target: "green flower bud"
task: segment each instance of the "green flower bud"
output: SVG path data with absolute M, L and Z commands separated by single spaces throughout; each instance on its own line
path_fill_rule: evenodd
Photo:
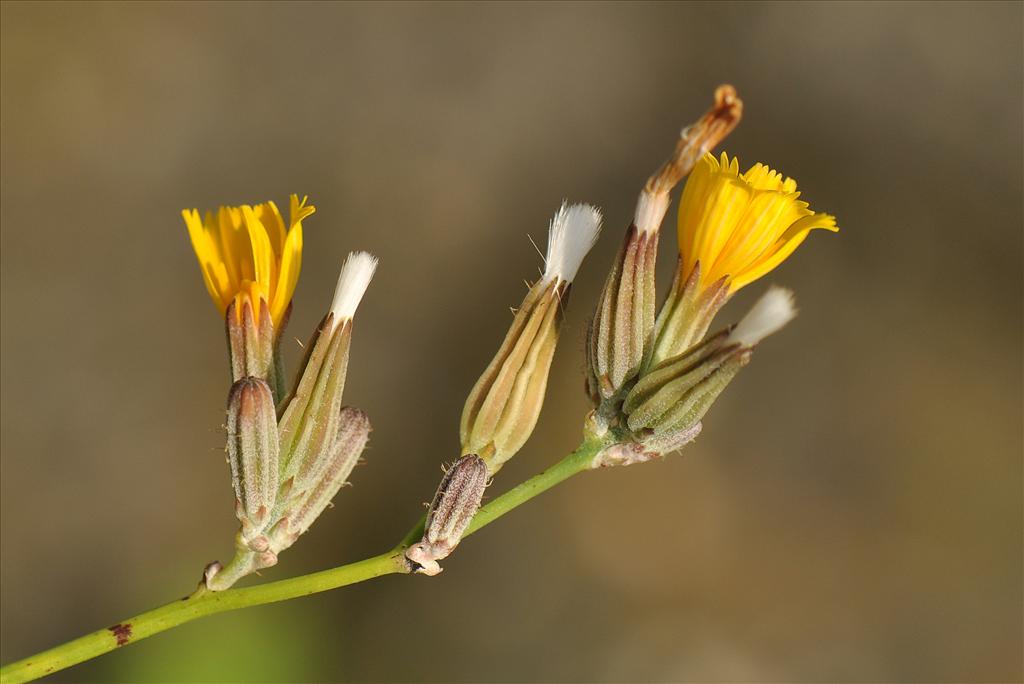
M 739 324 L 707 339 L 703 342 L 645 372 L 626 396 L 621 408 L 625 424 L 632 438 L 611 446 L 596 457 L 593 466 L 626 465 L 646 461 L 682 448 L 700 434 L 702 418 L 719 395 L 751 358 L 753 347 L 765 337 L 779 330 L 795 316 L 791 292 L 773 287 L 755 305 Z
M 273 398 L 267 383 L 259 378 L 245 377 L 233 384 L 228 401 L 227 424 L 227 451 L 236 499 L 236 513 L 242 525 L 242 536 L 247 541 L 253 539 L 261 532 L 277 500 L 279 456 L 276 416 Z
M 279 514 L 279 521 L 271 532 L 271 547 L 278 552 L 291 546 L 313 523 L 328 506 L 341 487 L 345 485 L 366 446 L 372 429 L 367 414 L 361 410 L 344 406 L 338 415 L 338 428 L 330 448 L 321 452 L 310 466 L 297 474 L 288 484 L 287 492 L 282 492 L 282 498 L 287 500 Z

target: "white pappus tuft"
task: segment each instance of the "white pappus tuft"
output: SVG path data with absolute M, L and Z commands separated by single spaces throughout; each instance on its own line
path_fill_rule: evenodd
M 753 347 L 766 337 L 775 333 L 791 321 L 796 315 L 793 292 L 788 289 L 772 286 L 754 305 L 738 324 L 728 337 L 725 344 L 739 344 L 745 347 Z
M 547 252 L 545 259 L 544 278 L 557 278 L 567 282 L 572 282 L 584 258 L 596 242 L 601 227 L 602 217 L 600 210 L 588 204 L 579 204 L 569 205 L 565 201 L 550 223 Z
M 331 308 L 336 323 L 344 319 L 352 318 L 373 276 L 379 260 L 368 252 L 350 252 L 343 265 L 338 280 Z

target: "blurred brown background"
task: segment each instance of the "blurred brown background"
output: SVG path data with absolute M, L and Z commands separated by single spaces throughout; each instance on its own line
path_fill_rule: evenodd
M 229 556 L 235 525 L 220 428 L 228 383 L 221 324 L 204 290 L 179 211 L 308 193 L 319 210 L 306 224 L 306 255 L 289 334 L 305 339 L 328 304 L 340 262 L 348 249 L 372 249 L 383 263 L 360 311 L 346 400 L 369 411 L 376 428 L 368 461 L 328 514 L 264 577 L 271 580 L 326 568 L 382 551 L 406 531 L 457 449 L 458 416 L 466 393 L 491 356 L 539 260 L 526 234 L 542 243 L 548 219 L 564 197 L 603 206 L 607 230 L 577 280 L 542 419 L 526 449 L 500 474 L 492 495 L 540 470 L 577 444 L 583 412 L 582 342 L 585 323 L 644 178 L 665 158 L 680 127 L 703 112 L 717 83 L 734 82 L 746 103 L 746 119 L 725 146 L 746 166 L 760 159 L 797 178 L 813 207 L 838 215 L 842 233 L 813 235 L 791 261 L 733 301 L 719 320 L 733 321 L 771 281 L 795 288 L 803 315 L 767 343 L 710 414 L 698 443 L 666 462 L 581 476 L 508 516 L 463 545 L 438 579 L 392 577 L 315 597 L 206 619 L 65 672 L 58 681 L 1009 682 L 1022 677 L 1022 4 L 684 4 L 680 5 L 2 4 L 2 660 L 9 661 L 182 595 L 193 587 L 205 562 Z M 668 284 L 675 240 L 672 229 L 664 237 L 661 275 Z

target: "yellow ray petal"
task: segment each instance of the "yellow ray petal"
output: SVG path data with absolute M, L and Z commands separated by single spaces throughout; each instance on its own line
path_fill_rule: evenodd
M 275 325 L 280 322 L 290 302 L 300 274 L 303 239 L 301 222 L 294 226 L 288 233 L 283 249 L 279 278 L 271 303 L 271 315 Z
M 273 250 L 274 254 L 280 257 L 283 247 L 285 236 L 285 228 L 283 219 L 277 206 L 272 200 L 267 202 L 254 206 L 253 211 L 256 217 L 266 230 Z
M 251 300 L 258 311 L 261 298 L 271 311 L 274 325 L 279 325 L 292 297 L 300 271 L 302 243 L 302 220 L 315 212 L 315 207 L 307 203 L 308 198 L 291 195 L 290 200 L 290 213 L 287 233 L 283 219 L 275 203 L 270 201 L 252 206 L 220 207 L 216 213 L 208 212 L 203 220 L 197 210 L 184 210 L 182 214 L 210 296 L 222 313 L 238 297 Z
M 762 277 L 782 263 L 804 240 L 812 229 L 824 229 L 835 233 L 839 230 L 834 217 L 826 214 L 815 214 L 803 218 L 794 223 L 779 240 L 774 248 L 769 250 L 762 258 L 740 273 L 734 275 L 730 289 L 734 292 Z

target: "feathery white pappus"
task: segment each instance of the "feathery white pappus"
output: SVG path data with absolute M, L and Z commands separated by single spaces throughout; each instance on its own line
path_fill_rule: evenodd
M 584 258 L 596 242 L 601 227 L 602 217 L 600 210 L 591 205 L 585 204 L 568 205 L 565 201 L 550 223 L 544 278 L 557 278 L 567 282 L 572 282 Z
M 343 264 L 338 280 L 331 308 L 336 323 L 344 319 L 352 318 L 373 276 L 378 262 L 377 258 L 365 251 L 350 253 Z
M 752 347 L 766 337 L 775 333 L 791 321 L 796 315 L 793 292 L 773 285 L 754 305 L 751 309 L 741 320 L 727 338 L 726 344 L 739 344 L 745 347 Z

